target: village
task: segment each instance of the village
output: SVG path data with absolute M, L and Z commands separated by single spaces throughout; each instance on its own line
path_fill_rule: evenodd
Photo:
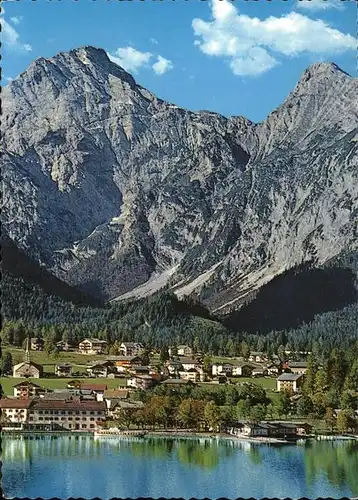
M 72 364 L 68 362 L 56 362 L 54 366 L 54 376 L 63 382 L 61 389 L 45 387 L 47 378 L 41 365 L 31 360 L 33 354 L 43 351 L 43 341 L 29 338 L 26 343 L 23 361 L 14 365 L 12 371 L 12 393 L 8 393 L 0 402 L 2 413 L 2 430 L 6 432 L 46 432 L 50 431 L 87 432 L 108 435 L 111 428 L 123 432 L 135 432 L 146 427 L 137 415 L 146 407 L 140 394 L 147 394 L 159 386 L 167 395 L 194 386 L 212 390 L 216 387 L 224 387 L 268 381 L 273 395 L 284 394 L 292 403 L 300 398 L 308 361 L 292 361 L 288 352 L 284 363 L 276 356 L 269 358 L 264 352 L 250 352 L 246 359 L 236 357 L 208 363 L 208 359 L 201 353 L 194 353 L 190 346 L 184 345 L 169 348 L 160 363 L 158 352 L 148 352 L 142 344 L 134 342 L 124 342 L 120 344 L 120 355 L 104 355 L 108 347 L 105 341 L 92 338 L 85 339 L 76 346 L 69 346 L 65 341 L 58 342 L 57 348 L 65 354 L 75 351 L 86 359 L 83 372 L 75 378 Z M 254 417 L 244 419 L 234 418 L 230 415 L 225 418 L 209 418 L 205 423 L 202 418 L 201 426 L 192 425 L 196 430 L 225 433 L 232 436 L 245 438 L 287 440 L 312 435 L 312 425 L 302 421 L 283 420 Z M 187 432 L 185 422 L 179 419 L 171 424 L 171 431 Z M 168 432 L 170 418 L 162 425 L 162 432 Z M 149 419 L 150 429 L 155 429 L 157 422 Z M 100 355 L 102 359 L 94 359 Z

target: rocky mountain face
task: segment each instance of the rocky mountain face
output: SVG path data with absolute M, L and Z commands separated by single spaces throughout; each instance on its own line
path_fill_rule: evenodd
M 207 111 L 191 112 L 160 99 L 136 83 L 132 76 L 110 61 L 103 50 L 85 47 L 47 59 L 39 59 L 3 90 L 3 199 L 2 224 L 17 245 L 62 280 L 106 299 L 148 295 L 166 285 L 179 295 L 197 295 L 217 314 L 236 309 L 265 284 L 289 269 L 307 262 L 319 266 L 345 251 L 358 251 L 358 167 L 357 163 L 358 79 L 351 77 L 331 63 L 317 63 L 309 67 L 284 103 L 262 123 L 255 124 L 242 117 L 227 118 Z

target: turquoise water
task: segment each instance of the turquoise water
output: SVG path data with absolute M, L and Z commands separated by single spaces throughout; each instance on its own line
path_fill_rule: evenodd
M 328 497 L 336 498 L 358 496 L 358 441 L 309 441 L 302 445 L 267 445 L 230 440 L 153 438 L 137 439 L 105 439 L 95 440 L 90 436 L 48 436 L 37 439 L 4 437 L 2 441 L 2 486 L 5 497 L 51 498 L 56 497 L 63 499 L 75 497 L 108 499 L 114 497 L 170 497 L 196 498 L 276 497 L 307 498 Z

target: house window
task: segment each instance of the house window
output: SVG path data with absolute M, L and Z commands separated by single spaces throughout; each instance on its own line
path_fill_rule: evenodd
M 39 420 L 43 420 L 43 417 L 39 417 Z
M 71 428 L 72 426 L 71 422 L 70 424 L 69 422 L 68 427 Z
M 49 411 L 44 411 L 44 414 L 49 414 Z
M 54 411 L 54 414 L 57 415 L 60 413 L 58 411 Z
M 77 421 L 81 419 L 80 417 L 76 417 L 75 420 Z
M 72 415 L 72 411 L 69 411 L 68 414 L 71 415 Z
M 54 417 L 54 420 L 59 420 L 59 417 Z
M 82 424 L 82 428 L 87 428 L 87 425 L 86 424 Z
M 75 414 L 78 415 L 81 413 L 78 411 L 76 411 Z
M 61 420 L 65 420 L 67 418 L 65 417 L 61 417 Z
M 90 420 L 93 421 L 96 419 L 93 417 L 91 417 Z
M 90 428 L 94 428 L 96 426 L 94 424 L 90 424 Z
M 89 413 L 92 415 L 94 415 L 94 412 L 92 411 Z
M 86 415 L 86 412 L 84 411 L 82 411 L 82 415 Z

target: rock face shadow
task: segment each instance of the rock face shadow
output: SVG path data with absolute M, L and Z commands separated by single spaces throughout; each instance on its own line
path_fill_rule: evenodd
M 226 316 L 225 323 L 234 330 L 243 330 L 249 333 L 267 333 L 273 330 L 280 330 L 297 327 L 303 323 L 311 321 L 315 315 L 330 311 L 339 310 L 358 301 L 358 292 L 355 286 L 355 276 L 352 270 L 340 267 L 316 268 L 307 268 L 300 266 L 286 272 L 275 278 L 261 289 L 253 300 L 239 311 Z

